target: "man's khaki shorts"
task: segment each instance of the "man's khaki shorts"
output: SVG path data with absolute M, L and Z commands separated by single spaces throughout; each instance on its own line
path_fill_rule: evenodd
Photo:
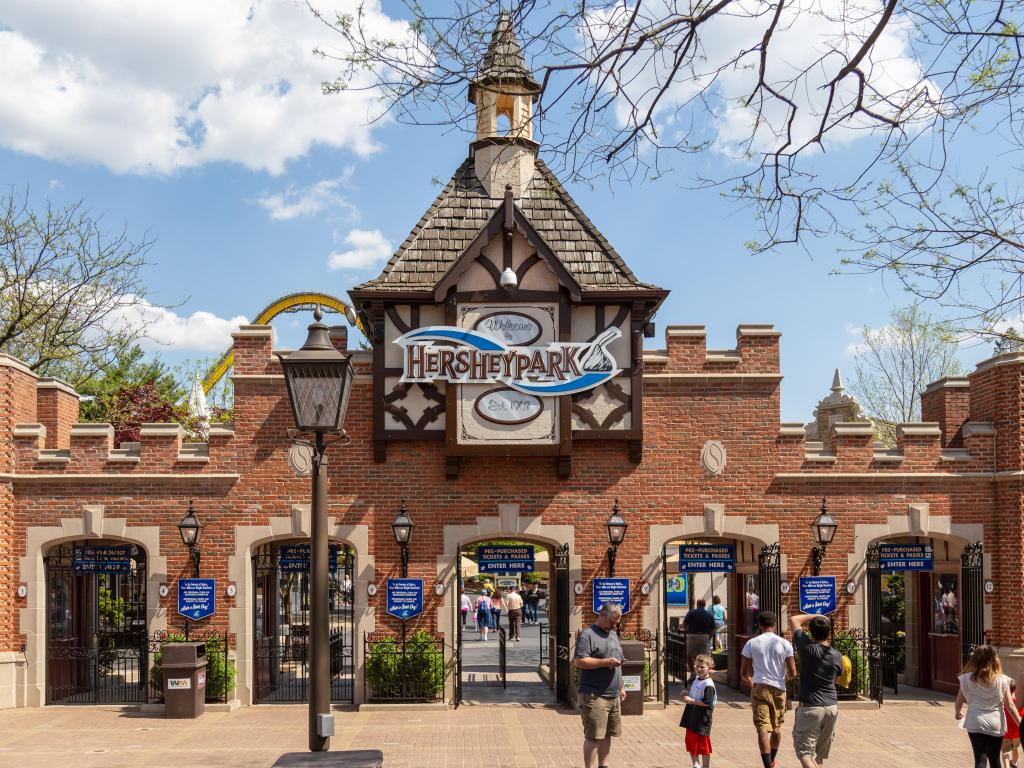
M 622 729 L 620 703 L 620 697 L 604 698 L 590 693 L 580 693 L 578 699 L 586 739 L 601 740 L 610 736 L 621 736 Z
M 770 732 L 779 733 L 784 720 L 786 704 L 786 691 L 764 684 L 754 684 L 751 695 L 751 701 L 754 725 L 758 733 Z
M 1011 753 L 1015 749 L 1019 749 L 1022 741 L 1018 738 L 1003 738 L 1001 753 Z
M 796 710 L 792 737 L 797 759 L 807 756 L 813 757 L 820 763 L 825 761 L 829 756 L 838 716 L 838 706 L 801 706 Z

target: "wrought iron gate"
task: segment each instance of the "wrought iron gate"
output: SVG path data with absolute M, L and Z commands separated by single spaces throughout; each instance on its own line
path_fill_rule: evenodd
M 883 663 L 881 625 L 881 593 L 881 572 L 880 547 L 878 543 L 870 543 L 867 549 L 866 556 L 867 621 L 868 626 L 867 647 L 869 670 L 869 694 L 871 699 L 882 703 L 884 698 L 883 687 Z
M 961 556 L 962 575 L 961 582 L 961 637 L 963 662 L 967 660 L 976 647 L 986 642 L 984 628 L 983 545 L 981 541 L 964 546 Z
M 780 545 L 777 543 L 769 545 L 762 545 L 759 555 L 759 571 L 760 611 L 773 611 L 781 622 L 781 576 Z
M 667 708 L 669 704 L 669 682 L 670 666 L 669 645 L 668 588 L 667 553 L 667 544 L 663 544 L 661 552 L 661 562 L 662 584 L 661 596 L 662 606 L 662 623 L 660 636 L 666 639 L 660 661 L 658 671 L 662 681 L 663 703 Z
M 130 551 L 126 569 L 121 566 L 119 572 L 84 572 L 73 563 L 75 545 L 94 546 L 89 542 L 61 544 L 44 557 L 47 595 L 46 704 L 98 704 L 145 703 L 148 699 L 147 675 L 149 662 L 149 645 L 146 628 L 146 553 L 137 546 L 124 544 Z
M 556 598 L 555 635 L 555 665 L 556 697 L 559 702 L 571 703 L 571 685 L 572 679 L 569 641 L 570 637 L 569 628 L 570 608 L 573 598 L 569 572 L 569 544 L 562 544 L 556 549 L 554 559 L 554 593 Z
M 454 608 L 455 634 L 455 641 L 453 651 L 453 687 L 454 705 L 457 709 L 462 702 L 462 664 L 463 626 L 464 618 L 461 611 L 461 605 L 463 592 L 462 555 L 462 548 L 460 543 L 456 548 L 454 565 L 456 577 L 455 581 L 456 589 L 453 599 Z
M 280 702 L 304 702 L 308 700 L 310 615 L 310 584 L 308 562 L 308 541 L 264 544 L 253 553 L 254 593 L 254 645 L 255 699 L 257 703 Z M 329 617 L 331 702 L 348 703 L 354 702 L 354 553 L 348 545 L 331 543 L 331 569 L 329 575 Z M 302 546 L 307 546 L 305 563 L 302 559 Z M 289 548 L 282 557 L 282 547 Z

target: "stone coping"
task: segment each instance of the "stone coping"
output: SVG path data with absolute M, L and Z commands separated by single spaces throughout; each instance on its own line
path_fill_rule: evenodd
M 55 377 L 43 377 L 38 380 L 37 385 L 37 389 L 55 389 L 66 393 L 80 399 L 79 393 L 67 382 Z
M 897 431 L 899 436 L 910 436 L 917 437 L 921 436 L 936 437 L 941 437 L 941 429 L 939 423 L 935 422 L 918 422 L 916 423 L 902 423 L 897 425 Z
M 970 382 L 968 377 L 954 376 L 945 377 L 928 384 L 925 390 L 925 394 L 943 389 L 962 388 L 970 388 Z
M 11 355 L 0 352 L 0 367 L 9 367 L 38 379 L 38 375 L 31 370 L 23 361 Z
M 975 435 L 994 435 L 996 430 L 993 422 L 970 421 L 963 424 L 962 429 L 962 433 L 964 437 Z

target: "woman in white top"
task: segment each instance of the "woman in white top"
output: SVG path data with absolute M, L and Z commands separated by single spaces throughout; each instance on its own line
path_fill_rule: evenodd
M 959 677 L 960 687 L 955 704 L 955 716 L 957 720 L 965 719 L 962 712 L 963 704 L 968 704 L 964 727 L 968 734 L 973 751 L 975 768 L 999 768 L 1002 741 L 1007 729 L 1006 712 L 1019 724 L 1021 720 L 1009 689 L 1010 678 L 1002 674 L 1001 663 L 993 647 L 987 644 L 976 647 L 963 672 Z

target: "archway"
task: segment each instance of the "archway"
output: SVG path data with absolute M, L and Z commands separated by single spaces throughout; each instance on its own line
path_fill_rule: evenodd
M 308 683 L 310 675 L 309 635 L 310 619 L 309 538 L 267 541 L 253 549 L 252 556 L 253 590 L 253 655 L 254 703 L 292 703 L 308 701 Z M 354 704 L 355 682 L 355 550 L 347 543 L 332 541 L 329 546 L 329 586 L 330 686 L 332 703 Z
M 79 539 L 52 545 L 44 555 L 46 607 L 46 704 L 107 704 L 146 703 L 149 699 L 148 680 L 147 585 L 148 558 L 144 548 L 126 541 Z
M 966 653 L 983 639 L 985 623 L 982 581 L 982 546 L 952 535 L 888 535 L 871 541 L 865 554 L 867 628 L 869 636 L 879 648 L 873 684 L 873 694 L 880 699 L 885 695 L 903 695 L 914 695 L 914 688 L 929 689 L 952 695 L 959 689 L 958 678 Z
M 555 702 L 552 650 L 559 633 L 556 623 L 567 621 L 567 611 L 558 611 L 562 597 L 552 588 L 556 581 L 555 564 L 556 547 L 521 536 L 507 537 L 484 537 L 459 546 L 459 593 L 455 655 L 457 660 L 456 696 L 459 704 L 516 703 L 542 705 Z
M 457 649 L 459 645 L 459 626 L 461 622 L 459 576 L 463 544 L 488 540 L 522 540 L 543 546 L 552 553 L 550 599 L 559 608 L 550 627 L 548 670 L 547 677 L 558 701 L 567 703 L 572 695 L 572 672 L 570 662 L 571 637 L 582 621 L 582 610 L 576 606 L 572 594 L 572 584 L 581 580 L 581 559 L 575 555 L 575 528 L 571 525 L 545 525 L 540 514 L 528 516 L 522 515 L 518 504 L 498 504 L 497 515 L 479 515 L 471 523 L 447 525 L 443 528 L 444 554 L 437 559 L 437 583 L 445 585 L 445 599 L 437 611 L 436 624 L 447 645 Z M 452 665 L 453 673 L 450 690 L 454 691 L 453 703 L 459 703 L 458 682 L 461 678 L 457 663 Z

